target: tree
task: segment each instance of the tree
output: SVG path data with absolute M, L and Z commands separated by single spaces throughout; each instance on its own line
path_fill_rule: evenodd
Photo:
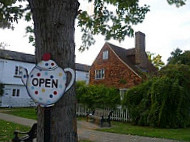
M 190 106 L 189 107 L 190 99 L 190 70 L 189 66 L 185 65 L 169 65 L 162 68 L 159 72 L 159 76 L 151 79 L 135 87 L 128 90 L 124 97 L 123 103 L 128 109 L 130 117 L 133 123 L 139 125 L 145 125 L 157 127 L 174 128 L 186 127 L 190 125 L 190 112 L 189 114 Z
M 29 3 L 24 7 L 18 3 L 15 5 L 16 2 L 23 2 L 27 0 L 0 0 L 0 23 L 6 22 L 11 23 L 25 16 L 26 20 L 30 19 L 30 14 L 27 12 L 31 10 L 34 23 L 35 45 L 36 49 L 35 54 L 37 63 L 40 61 L 43 54 L 48 52 L 52 54 L 52 59 L 57 62 L 58 65 L 63 68 L 67 67 L 74 68 L 75 64 L 74 63 L 75 55 L 74 30 L 75 19 L 78 15 L 79 19 L 79 26 L 81 26 L 84 33 L 82 38 L 84 42 L 84 46 L 81 47 L 81 51 L 85 45 L 87 47 L 94 41 L 91 35 L 100 34 L 105 35 L 107 39 L 114 38 L 114 39 L 123 40 L 126 35 L 132 35 L 133 31 L 131 27 L 132 25 L 137 24 L 143 21 L 145 15 L 149 10 L 148 6 L 144 5 L 145 6 L 140 7 L 137 0 L 128 0 L 124 1 L 118 0 L 88 0 L 89 4 L 90 3 L 94 2 L 94 14 L 91 18 L 85 11 L 78 11 L 79 4 L 77 0 L 28 0 Z M 77 141 L 77 135 L 76 118 L 75 109 L 76 101 L 74 85 L 55 105 L 54 107 L 50 108 L 51 116 L 50 124 L 51 130 L 50 137 L 49 141 L 57 141 L 55 142 L 63 141 L 68 142 L 73 141 Z M 44 108 L 38 107 L 38 131 L 37 138 L 38 142 L 42 142 L 44 137 Z M 112 5 L 116 7 L 115 13 L 109 11 L 105 5 L 106 4 Z M 109 21 L 113 21 L 113 24 L 109 25 L 105 23 Z M 179 3 L 179 1 L 175 1 L 175 3 Z
M 159 69 L 163 67 L 165 65 L 161 58 L 163 57 L 159 55 L 159 54 L 155 56 L 155 54 L 153 53 L 147 52 L 148 60 L 151 61 L 151 62 L 155 67 Z
M 182 50 L 178 48 L 176 49 L 175 50 L 171 52 L 171 57 L 169 57 L 167 61 L 168 61 L 168 63 L 173 61 L 170 60 L 175 60 L 180 54 L 181 56 Z
M 181 51 L 178 47 L 175 51 L 171 52 L 171 57 L 168 58 L 168 64 L 179 64 L 190 65 L 190 51 L 186 51 L 182 53 L 182 49 Z

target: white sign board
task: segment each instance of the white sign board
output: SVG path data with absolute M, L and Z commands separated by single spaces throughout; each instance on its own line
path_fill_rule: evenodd
M 30 73 L 29 75 L 28 72 L 25 68 L 21 68 L 22 78 L 22 82 L 24 83 L 29 94 L 32 99 L 39 104 L 44 107 L 48 107 L 51 106 L 59 100 L 63 95 L 73 84 L 75 79 L 75 74 L 73 69 L 67 68 L 63 69 L 57 66 L 57 64 L 52 60 L 50 60 L 50 54 L 45 54 L 42 61 L 41 61 L 34 67 Z M 66 86 L 67 75 L 66 72 L 70 72 L 72 76 L 68 86 Z

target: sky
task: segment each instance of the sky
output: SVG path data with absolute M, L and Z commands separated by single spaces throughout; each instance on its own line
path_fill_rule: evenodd
M 175 6 L 168 5 L 167 0 L 140 0 L 141 4 L 146 4 L 150 5 L 150 11 L 146 16 L 144 21 L 136 26 L 133 27 L 135 31 L 140 31 L 146 34 L 146 51 L 150 51 L 151 53 L 155 53 L 155 55 L 160 54 L 162 57 L 162 59 L 166 64 L 171 52 L 178 48 L 184 51 L 186 50 L 190 50 L 190 1 L 187 1 L 186 5 L 182 7 L 178 8 Z M 28 38 L 25 32 L 25 27 L 29 24 L 24 21 L 19 21 L 19 23 L 15 25 L 14 31 L 5 29 L 7 30 L 0 29 L 0 42 L 4 42 L 9 45 L 4 49 L 32 54 L 34 54 L 35 49 L 32 45 L 28 43 Z M 103 36 L 99 35 L 95 37 L 96 41 L 95 45 L 91 46 L 90 49 L 83 52 L 79 52 L 78 49 L 81 44 L 81 40 L 80 36 L 81 36 L 80 28 L 76 26 L 75 36 L 76 50 L 75 55 L 76 53 L 76 62 L 84 64 L 91 65 L 97 56 L 106 41 L 105 41 Z M 129 48 L 133 48 L 135 44 L 134 41 L 134 37 L 132 38 L 126 37 L 124 41 L 120 43 L 117 41 L 111 40 L 107 42 L 109 42 L 116 45 L 127 49 Z M 82 3 L 80 8 L 82 9 L 86 8 L 87 10 L 91 10 L 92 6 L 90 6 L 84 3 L 85 0 L 78 0 Z

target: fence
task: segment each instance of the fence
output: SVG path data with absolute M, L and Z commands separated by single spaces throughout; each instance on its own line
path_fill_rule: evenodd
M 112 113 L 111 119 L 117 121 L 129 121 L 129 117 L 128 113 L 126 109 L 118 108 L 115 110 L 113 110 L 113 115 Z M 90 112 L 90 109 L 89 109 L 83 105 L 79 104 L 77 106 L 76 112 L 77 116 L 86 116 L 87 112 Z M 107 108 L 104 110 L 108 110 L 112 111 L 111 110 Z

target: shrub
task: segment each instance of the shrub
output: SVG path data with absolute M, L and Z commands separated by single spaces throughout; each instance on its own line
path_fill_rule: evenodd
M 140 85 L 129 90 L 125 95 L 123 103 L 128 109 L 129 113 L 131 119 L 134 124 L 143 125 L 147 125 L 157 127 L 176 128 L 185 127 L 190 125 L 190 105 L 189 107 L 190 101 L 190 67 L 185 65 L 171 65 L 173 66 L 168 66 L 162 69 L 159 74 L 160 76 L 147 81 Z
M 85 83 L 81 82 L 77 82 L 76 89 L 76 91 L 78 103 L 80 103 L 85 105 L 89 108 L 93 109 L 94 108 L 106 108 L 106 107 L 114 109 L 118 105 L 120 104 L 120 98 L 119 91 L 117 89 L 113 88 L 109 88 L 102 85 L 86 85 Z

